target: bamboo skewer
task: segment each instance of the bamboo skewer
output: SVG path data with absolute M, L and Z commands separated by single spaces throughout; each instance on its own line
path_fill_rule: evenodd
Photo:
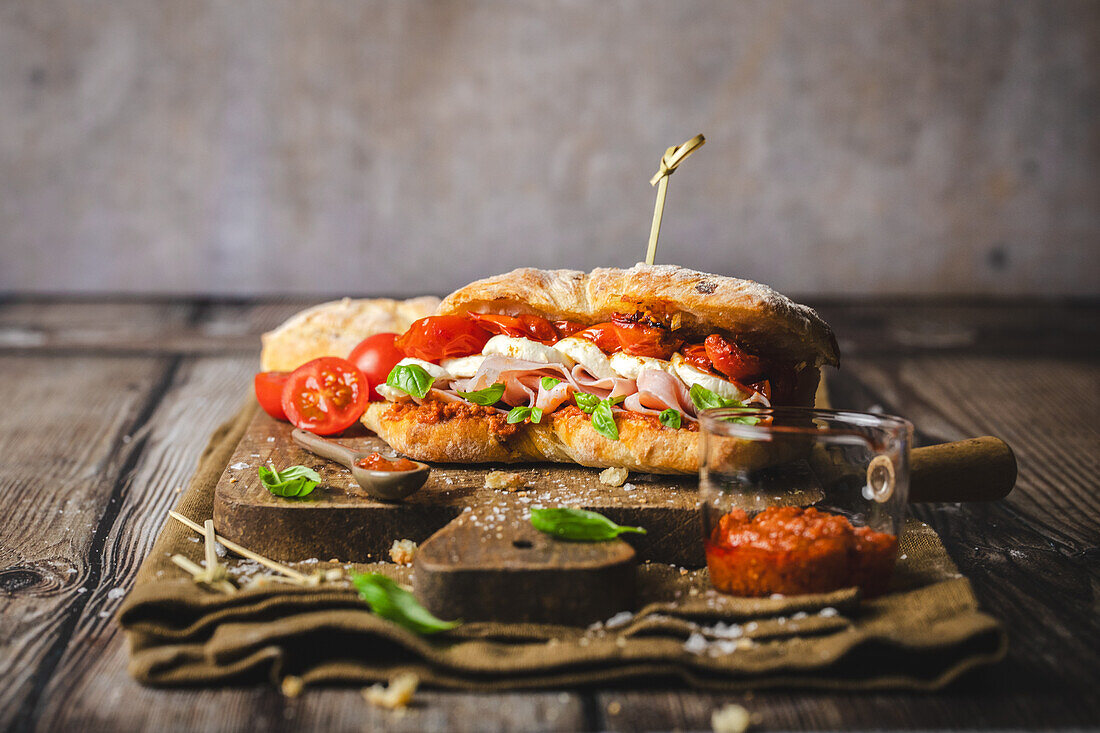
M 253 560 L 270 569 L 294 579 L 304 584 L 312 584 L 310 576 L 267 558 L 221 536 L 215 534 L 214 539 L 228 549 L 243 557 Z M 206 535 L 203 527 L 175 511 L 169 511 L 170 516 L 198 533 Z
M 645 263 L 651 266 L 654 262 L 663 213 L 669 178 L 679 164 L 705 143 L 704 135 L 700 134 L 678 146 L 669 147 L 661 158 L 659 170 L 650 181 L 651 185 L 657 185 L 657 193 L 654 214 Z

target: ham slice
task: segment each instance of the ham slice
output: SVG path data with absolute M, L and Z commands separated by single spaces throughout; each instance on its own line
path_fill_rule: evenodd
M 637 391 L 627 397 L 623 404 L 624 409 L 647 414 L 658 414 L 666 409 L 675 409 L 692 420 L 696 415 L 696 411 L 686 386 L 681 380 L 669 373 L 658 369 L 642 369 L 637 376 Z

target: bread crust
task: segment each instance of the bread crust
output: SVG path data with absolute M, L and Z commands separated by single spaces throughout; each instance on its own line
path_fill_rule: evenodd
M 528 313 L 554 320 L 566 319 L 588 324 L 610 320 L 611 315 L 641 308 L 681 315 L 681 328 L 686 335 L 701 338 L 716 331 L 726 331 L 759 353 L 815 366 L 840 363 L 835 335 L 813 309 L 796 303 L 768 287 L 753 281 L 703 273 L 676 266 L 639 264 L 630 269 L 598 268 L 589 273 L 572 270 L 546 270 L 523 268 L 475 282 L 448 295 L 439 306 L 439 313 L 488 312 L 513 315 Z
M 424 296 L 406 300 L 382 299 L 345 299 L 320 304 L 297 313 L 275 329 L 262 335 L 261 367 L 263 371 L 290 371 L 313 359 L 325 356 L 335 356 L 346 358 L 358 343 L 370 335 L 385 332 L 403 333 L 415 320 L 435 313 L 440 301 L 435 296 Z
M 595 468 L 623 467 L 636 472 L 663 474 L 695 474 L 700 458 L 700 433 L 694 430 L 665 428 L 637 413 L 621 413 L 617 420 L 620 438 L 613 441 L 595 431 L 588 416 L 575 407 L 567 407 L 544 417 L 539 424 L 522 424 L 513 435 L 503 438 L 493 434 L 488 417 L 463 416 L 432 423 L 419 422 L 416 408 L 394 410 L 392 403 L 375 402 L 370 405 L 362 418 L 363 423 L 397 451 L 416 460 L 447 463 L 511 463 L 544 462 L 574 463 Z M 763 444 L 725 439 L 722 451 L 723 459 L 740 466 L 765 465 L 771 458 Z

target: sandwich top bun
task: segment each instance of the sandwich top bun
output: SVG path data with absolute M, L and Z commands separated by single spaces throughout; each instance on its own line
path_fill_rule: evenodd
M 512 315 L 533 314 L 552 320 L 569 320 L 588 324 L 610 320 L 611 314 L 644 310 L 679 317 L 679 334 L 701 338 L 717 331 L 725 331 L 762 354 L 814 366 L 839 364 L 837 341 L 830 328 L 811 308 L 801 305 L 757 282 L 695 271 L 677 266 L 639 264 L 629 269 L 598 268 L 589 273 L 572 270 L 548 270 L 522 268 L 471 283 L 446 297 L 439 306 L 439 314 L 476 312 Z

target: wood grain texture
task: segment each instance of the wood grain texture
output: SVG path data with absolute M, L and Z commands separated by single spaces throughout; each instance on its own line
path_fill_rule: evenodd
M 140 454 L 145 413 L 169 365 L 158 360 L 20 358 L 0 356 L 0 373 L 16 376 L 0 381 L 0 493 L 7 508 L 0 514 L 0 679 L 0 730 L 28 721 L 28 705 L 38 697 L 42 681 L 52 672 L 56 658 L 71 633 L 74 616 L 89 606 L 91 592 L 104 578 L 96 559 L 114 519 L 129 469 Z
M 850 0 L 823 3 L 626 0 L 618 3 L 366 0 L 362 2 L 205 0 L 175 3 L 14 0 L 0 6 L 0 290 L 259 294 L 270 292 L 448 291 L 480 276 L 521 266 L 628 266 L 642 258 L 654 199 L 648 181 L 663 150 L 703 131 L 709 142 L 672 181 L 658 260 L 770 282 L 784 292 L 1097 293 L 1100 142 L 1095 102 L 1100 84 L 1100 9 L 1088 0 L 870 3 Z
M 835 304 L 829 319 L 841 338 L 854 344 L 841 371 L 830 375 L 830 394 L 836 407 L 879 407 L 913 418 L 922 444 L 989 433 L 1007 439 L 1020 456 L 1020 481 L 1010 500 L 981 505 L 920 506 L 913 513 L 936 528 L 952 557 L 971 580 L 983 609 L 1006 622 L 1011 637 L 1008 660 L 935 695 L 882 692 L 856 695 L 774 691 L 719 696 L 655 684 L 642 688 L 480 695 L 423 691 L 404 718 L 368 707 L 356 690 L 311 690 L 291 701 L 269 688 L 158 691 L 138 687 L 125 675 L 126 649 L 115 626 L 97 615 L 111 607 L 110 589 L 124 586 L 155 533 L 175 487 L 183 483 L 213 423 L 234 409 L 250 372 L 250 355 L 183 360 L 173 372 L 173 358 L 115 357 L 112 350 L 27 353 L 0 346 L 0 369 L 14 378 L 0 383 L 0 482 L 17 475 L 22 485 L 46 475 L 71 496 L 96 496 L 74 508 L 57 503 L 63 495 L 1 486 L 9 513 L 0 517 L 0 568 L 20 567 L 23 558 L 51 584 L 41 595 L 22 573 L 0 593 L 0 624 L 20 631 L 16 645 L 0 646 L 6 688 L 0 691 L 0 728 L 51 730 L 473 730 L 559 730 L 708 729 L 710 712 L 726 702 L 740 702 L 760 717 L 755 729 L 1094 728 L 1100 725 L 1097 595 L 1100 591 L 1095 426 L 1100 364 L 1079 342 L 1096 336 L 1096 307 Z M 192 314 L 194 332 L 201 335 L 207 316 L 220 324 L 198 348 L 224 349 L 218 334 L 245 321 L 235 339 L 282 317 L 267 305 L 188 302 L 167 309 Z M 126 340 L 125 319 L 159 323 L 166 334 L 177 326 L 153 313 L 164 304 L 134 305 L 120 320 L 118 342 Z M 975 334 L 969 345 L 931 339 L 937 323 Z M 60 304 L 49 318 L 64 324 L 96 309 L 90 304 Z M 906 323 L 927 337 L 901 348 L 896 325 Z M 1041 350 L 1010 331 L 1014 322 L 1040 338 Z M 114 490 L 84 488 L 113 475 Z M 117 441 L 105 445 L 96 441 L 114 430 Z M 120 438 L 145 426 L 128 444 Z M 19 319 L 31 323 L 35 307 Z M 34 666 L 45 654 L 52 664 Z
M 553 464 L 506 465 L 502 469 L 519 473 L 528 487 L 521 494 L 485 488 L 485 475 L 502 466 L 435 465 L 422 489 L 398 503 L 383 503 L 364 496 L 347 469 L 304 450 L 290 439 L 291 426 L 258 413 L 235 451 L 215 491 L 215 522 L 219 532 L 259 553 L 281 560 L 330 559 L 361 561 L 384 559 L 394 540 L 409 539 L 420 543 L 470 507 L 476 514 L 507 509 L 518 511 L 537 505 L 567 505 L 601 512 L 618 524 L 647 527 L 648 534 L 626 537 L 641 559 L 697 566 L 703 565 L 693 480 L 657 475 L 631 474 L 630 481 L 618 488 L 601 484 L 598 470 L 575 465 Z M 291 501 L 271 495 L 260 482 L 255 468 L 272 461 L 277 467 L 308 465 L 322 475 L 322 484 L 305 500 Z M 364 428 L 355 426 L 339 441 L 358 451 L 389 450 L 387 445 Z

